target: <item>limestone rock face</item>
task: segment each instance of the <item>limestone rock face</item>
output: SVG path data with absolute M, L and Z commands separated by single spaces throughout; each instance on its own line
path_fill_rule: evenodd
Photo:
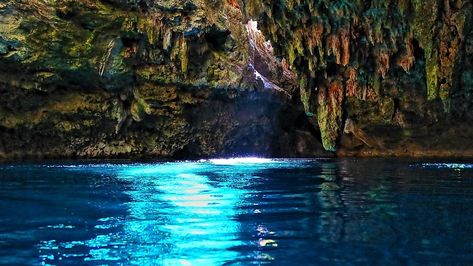
M 316 128 L 321 132 L 322 143 L 327 150 L 337 150 L 339 155 L 404 155 L 471 156 L 473 149 L 471 119 L 472 93 L 471 74 L 471 43 L 473 23 L 473 2 L 465 0 L 383 0 L 361 1 L 342 0 L 338 1 L 268 1 L 245 1 L 244 12 L 250 18 L 258 21 L 263 34 L 273 42 L 276 55 L 285 59 L 289 67 L 298 74 L 300 98 L 309 119 L 317 118 Z M 348 120 L 354 130 L 343 131 Z
M 275 58 L 254 62 L 256 58 L 268 58 L 267 51 L 257 47 L 261 33 L 248 31 L 241 10 L 231 4 L 218 1 L 150 1 L 46 0 L 21 1 L 13 0 L 0 3 L 0 155 L 9 158 L 36 157 L 60 157 L 96 158 L 113 157 L 173 157 L 216 156 L 222 154 L 243 153 L 272 154 L 278 152 L 277 138 L 282 132 L 278 115 L 290 100 L 290 91 L 294 86 L 296 77 Z
M 472 136 L 473 78 L 473 5 L 467 0 L 423 1 L 412 0 L 364 1 L 163 0 L 5 0 L 0 3 L 0 158 L 180 158 L 258 154 L 270 156 L 330 156 L 325 150 L 343 155 L 400 155 L 473 156 Z

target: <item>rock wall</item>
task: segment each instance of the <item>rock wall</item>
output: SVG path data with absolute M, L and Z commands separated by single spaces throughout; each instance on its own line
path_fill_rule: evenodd
M 416 0 L 326 1 L 287 1 L 245 1 L 244 9 L 246 16 L 259 21 L 263 32 L 274 44 L 275 54 L 283 59 L 298 74 L 300 97 L 306 113 L 320 131 L 323 145 L 328 150 L 337 151 L 339 155 L 396 155 L 471 156 L 473 131 L 471 125 L 472 87 L 471 49 L 473 21 L 473 2 L 465 0 L 436 0 L 420 1 Z
M 253 154 L 276 156 L 327 156 L 335 152 L 341 155 L 392 155 L 473 156 L 472 125 L 473 60 L 472 3 L 466 0 L 444 1 L 391 0 L 387 1 L 259 1 L 172 0 L 166 1 L 132 0 L 7 0 L 0 3 L 0 158 L 181 158 Z

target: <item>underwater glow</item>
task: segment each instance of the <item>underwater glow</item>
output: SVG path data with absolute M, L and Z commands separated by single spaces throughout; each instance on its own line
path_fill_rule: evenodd
M 117 175 L 118 179 L 130 180 L 133 189 L 126 193 L 132 198 L 127 205 L 130 215 L 133 219 L 124 223 L 124 229 L 127 233 L 128 242 L 137 243 L 153 243 L 155 254 L 161 257 L 160 263 L 166 265 L 214 265 L 216 260 L 233 260 L 239 253 L 228 249 L 233 246 L 243 245 L 238 240 L 239 224 L 232 219 L 235 214 L 234 208 L 242 195 L 241 190 L 218 186 L 214 186 L 206 176 L 195 173 L 195 167 L 181 167 L 184 165 L 175 165 L 173 173 L 166 167 L 161 169 L 150 166 L 150 170 L 142 167 L 137 171 L 129 168 L 124 175 Z M 149 210 L 154 210 L 154 206 L 163 204 L 167 207 L 156 211 L 160 213 L 159 220 L 152 219 L 157 215 Z M 197 256 L 184 260 L 178 258 L 185 254 L 207 254 L 201 258 Z M 149 174 L 153 172 L 157 176 L 141 179 L 142 176 L 130 174 L 139 172 Z M 148 257 L 151 251 L 139 248 L 134 251 Z M 168 255 L 159 254 L 164 250 Z
M 238 158 L 218 159 L 210 159 L 209 162 L 210 162 L 217 165 L 229 165 L 248 164 L 259 164 L 275 162 L 277 161 L 270 159 L 255 157 L 236 157 Z
M 0 165 L 0 265 L 55 265 L 59 264 L 120 265 L 243 265 L 274 263 L 279 265 L 346 264 L 357 261 L 367 264 L 419 264 L 431 262 L 470 262 L 473 258 L 471 254 L 473 211 L 472 178 L 472 168 L 465 168 L 461 171 L 449 168 L 428 170 L 403 162 L 396 163 L 364 160 L 306 160 L 268 159 L 252 157 L 179 162 L 116 164 Z
M 89 262 L 111 261 L 118 260 L 121 253 L 126 253 L 136 265 L 218 265 L 225 261 L 238 260 L 241 254 L 235 247 L 253 246 L 274 248 L 278 245 L 276 240 L 271 239 L 275 232 L 262 231 L 263 225 L 254 224 L 255 241 L 241 241 L 241 225 L 238 221 L 238 216 L 248 214 L 253 215 L 262 214 L 258 208 L 239 209 L 248 197 L 243 187 L 251 182 L 255 172 L 271 167 L 289 166 L 288 162 L 279 162 L 269 159 L 254 157 L 203 160 L 195 162 L 178 162 L 135 164 L 101 164 L 79 165 L 60 165 L 56 167 L 72 172 L 84 174 L 90 173 L 111 175 L 118 182 L 124 182 L 128 188 L 122 192 L 129 198 L 123 206 L 126 210 L 126 216 L 119 218 L 111 216 L 98 219 L 99 224 L 94 228 L 102 230 L 120 229 L 119 233 L 100 234 L 88 240 L 59 243 L 53 240 L 40 243 L 38 247 L 44 253 L 43 262 L 58 258 L 51 254 L 63 248 L 74 249 L 85 246 L 93 248 L 88 252 L 83 254 Z M 260 261 L 275 259 L 265 253 L 257 252 L 249 257 Z M 217 173 L 213 178 L 209 173 Z M 108 247 L 113 243 L 113 248 Z

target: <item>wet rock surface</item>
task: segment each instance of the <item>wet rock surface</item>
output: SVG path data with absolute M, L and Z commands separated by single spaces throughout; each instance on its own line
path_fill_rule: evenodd
M 328 150 L 337 151 L 338 155 L 359 156 L 471 156 L 473 151 L 471 119 L 472 93 L 471 74 L 471 50 L 473 7 L 472 1 L 436 1 L 398 0 L 346 1 L 290 1 L 247 1 L 243 9 L 247 16 L 259 21 L 259 26 L 265 36 L 273 42 L 276 55 L 285 59 L 290 69 L 297 73 L 299 82 L 299 96 L 309 119 L 316 119 L 315 128 L 320 131 L 323 146 Z
M 0 3 L 0 159 L 41 158 L 183 158 L 238 155 L 257 155 L 295 157 L 330 156 L 336 154 L 344 156 L 473 156 L 473 116 L 470 111 L 473 106 L 473 41 L 472 4 L 468 1 L 431 1 L 423 2 L 403 0 L 361 2 L 357 1 L 316 2 L 292 1 L 234 1 L 191 0 L 183 1 L 115 0 L 41 0 L 19 1 L 8 0 Z

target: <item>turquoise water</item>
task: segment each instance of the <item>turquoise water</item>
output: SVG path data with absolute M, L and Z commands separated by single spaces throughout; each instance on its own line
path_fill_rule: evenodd
M 257 264 L 294 265 L 357 265 L 380 264 L 386 265 L 467 264 L 473 262 L 473 163 L 461 163 L 384 160 L 324 159 L 306 160 L 276 160 L 248 158 L 179 162 L 147 163 L 83 163 L 19 164 L 0 164 L 0 265 L 74 264 L 97 265 L 249 265 Z

